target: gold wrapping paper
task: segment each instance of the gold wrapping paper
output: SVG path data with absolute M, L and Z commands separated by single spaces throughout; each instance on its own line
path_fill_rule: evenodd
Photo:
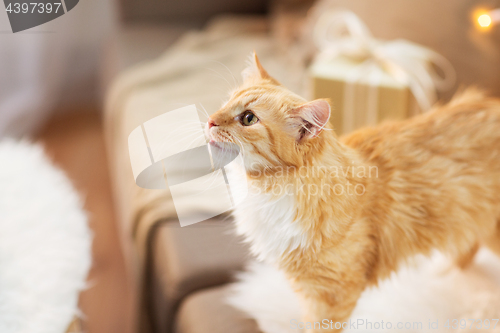
M 313 99 L 327 98 L 331 101 L 332 113 L 330 120 L 336 133 L 340 135 L 365 126 L 374 125 L 385 120 L 393 120 L 404 119 L 418 112 L 418 105 L 407 84 L 399 82 L 387 73 L 374 62 L 366 64 L 363 59 L 358 61 L 341 56 L 335 59 L 321 62 L 317 61 L 313 63 L 309 70 L 311 81 L 312 95 Z M 351 89 L 349 94 L 346 89 Z

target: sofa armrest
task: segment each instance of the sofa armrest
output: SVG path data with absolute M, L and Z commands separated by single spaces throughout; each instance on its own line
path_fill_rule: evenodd
M 156 332 L 166 332 L 171 331 L 175 312 L 182 300 L 188 295 L 198 290 L 220 285 L 230 282 L 234 273 L 242 268 L 248 257 L 249 252 L 246 246 L 242 244 L 241 240 L 233 235 L 230 226 L 230 222 L 223 222 L 218 218 L 191 226 L 181 228 L 177 222 L 166 223 L 159 226 L 155 233 L 154 237 L 152 254 L 151 281 L 149 293 L 150 299 L 148 303 L 154 305 L 153 320 Z

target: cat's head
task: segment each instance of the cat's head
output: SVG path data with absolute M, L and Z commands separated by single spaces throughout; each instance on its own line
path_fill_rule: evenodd
M 287 166 L 300 167 L 322 152 L 324 144 L 323 129 L 328 128 L 328 122 L 330 115 L 330 106 L 326 100 L 317 100 L 309 102 L 288 90 L 269 75 L 263 67 L 254 53 L 251 59 L 251 64 L 243 73 L 244 83 L 232 93 L 230 99 L 215 113 L 208 120 L 206 127 L 206 133 L 214 147 L 222 146 L 217 142 L 230 142 L 236 144 L 242 152 L 246 169 L 255 171 L 266 167 Z

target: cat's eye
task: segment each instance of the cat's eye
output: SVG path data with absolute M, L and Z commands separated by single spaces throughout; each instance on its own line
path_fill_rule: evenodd
M 241 123 L 245 126 L 250 126 L 256 123 L 259 119 L 250 111 L 245 111 L 242 116 L 241 119 Z

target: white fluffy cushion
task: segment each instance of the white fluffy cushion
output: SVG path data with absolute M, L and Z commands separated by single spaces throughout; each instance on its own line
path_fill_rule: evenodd
M 6 140 L 0 143 L 0 333 L 64 333 L 77 311 L 78 294 L 85 286 L 85 281 L 91 262 L 91 235 L 81 201 L 64 174 L 49 163 L 40 146 Z

